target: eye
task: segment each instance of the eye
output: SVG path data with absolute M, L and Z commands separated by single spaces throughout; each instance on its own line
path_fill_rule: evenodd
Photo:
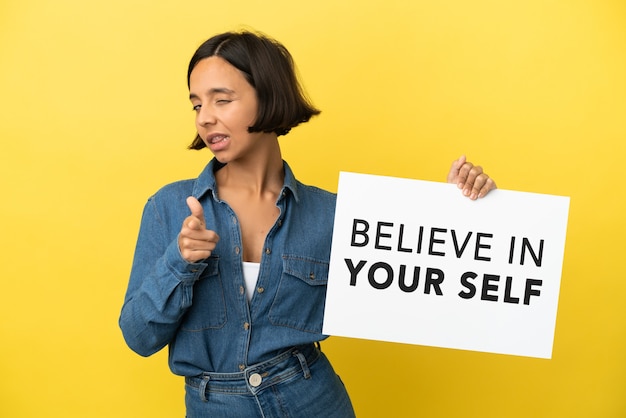
M 192 110 L 196 112 L 198 112 L 201 106 L 200 104 L 196 104 L 198 105 L 193 105 Z
M 226 99 L 219 99 L 215 101 L 217 102 L 215 103 L 220 104 L 227 104 L 231 102 L 232 102 L 232 100 Z

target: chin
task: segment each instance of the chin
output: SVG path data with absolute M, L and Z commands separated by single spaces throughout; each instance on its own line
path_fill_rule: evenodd
M 218 162 L 222 164 L 226 164 L 232 160 L 232 158 L 230 158 L 226 155 L 222 153 L 214 153 L 213 155 Z

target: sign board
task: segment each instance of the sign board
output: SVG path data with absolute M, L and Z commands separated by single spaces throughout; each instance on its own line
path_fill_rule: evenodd
M 551 359 L 558 302 L 569 205 L 569 197 L 500 190 L 494 190 L 484 198 L 474 201 L 464 197 L 456 185 L 451 184 L 341 172 L 339 181 L 323 332 L 331 335 Z

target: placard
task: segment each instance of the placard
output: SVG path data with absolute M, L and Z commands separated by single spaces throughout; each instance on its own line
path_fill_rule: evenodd
M 568 197 L 496 189 L 477 201 L 468 200 L 454 184 L 342 172 L 339 181 L 323 332 L 331 335 L 551 359 L 558 303 L 569 205 Z

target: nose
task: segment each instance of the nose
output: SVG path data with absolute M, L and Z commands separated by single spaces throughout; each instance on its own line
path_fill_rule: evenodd
M 201 126 L 211 125 L 216 123 L 216 119 L 214 113 L 210 109 L 208 105 L 204 106 L 200 106 L 197 112 L 196 119 L 197 124 Z

